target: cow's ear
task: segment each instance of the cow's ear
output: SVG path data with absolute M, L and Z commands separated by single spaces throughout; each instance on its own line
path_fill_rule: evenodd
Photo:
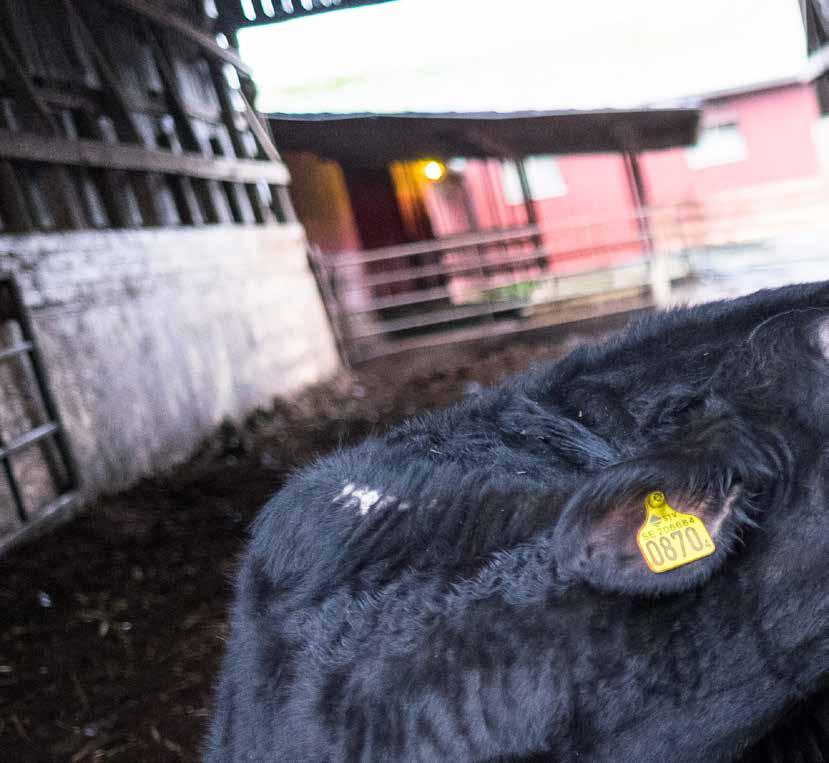
M 648 595 L 683 591 L 702 583 L 714 573 L 732 549 L 742 524 L 749 522 L 741 485 L 728 471 L 717 467 L 658 459 L 626 462 L 604 470 L 588 481 L 569 501 L 557 525 L 554 537 L 556 556 L 560 574 L 566 579 L 578 579 L 603 590 Z

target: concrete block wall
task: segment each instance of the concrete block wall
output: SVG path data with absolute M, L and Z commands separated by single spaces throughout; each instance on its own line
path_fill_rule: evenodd
M 145 475 L 183 459 L 226 416 L 234 417 L 334 372 L 338 362 L 331 334 L 305 255 L 305 237 L 300 225 L 290 224 L 265 227 L 241 226 L 0 236 L 0 270 L 15 273 L 32 317 L 49 378 L 84 481 L 83 494 L 86 498 L 124 486 Z

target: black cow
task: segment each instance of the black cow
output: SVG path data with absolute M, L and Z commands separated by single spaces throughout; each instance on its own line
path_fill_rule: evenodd
M 761 292 L 750 297 L 650 316 L 602 347 L 587 347 L 442 412 L 421 416 L 355 448 L 338 452 L 296 475 L 260 514 L 238 578 L 232 624 L 206 761 L 482 760 L 503 756 L 530 756 L 561 761 L 727 761 L 754 743 L 794 703 L 826 688 L 829 670 L 829 282 Z

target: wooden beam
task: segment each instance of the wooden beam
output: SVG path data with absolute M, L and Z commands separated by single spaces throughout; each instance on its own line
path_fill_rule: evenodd
M 235 155 L 241 158 L 246 158 L 247 154 L 242 132 L 237 128 L 237 122 L 240 116 L 232 101 L 232 91 L 224 72 L 224 64 L 214 60 L 209 62 L 211 79 L 218 96 L 224 123 L 229 133 Z M 233 186 L 228 189 L 230 198 L 237 209 L 236 213 L 245 216 L 249 213 L 253 216 L 254 221 L 260 223 L 267 223 L 273 218 L 272 211 L 264 202 L 260 188 L 254 184 L 248 184 L 242 187 Z
M 102 85 L 102 96 L 115 127 L 118 140 L 144 145 L 144 140 L 132 110 L 125 99 L 123 83 L 114 66 L 97 43 L 95 37 L 72 0 L 62 0 L 67 20 L 75 29 L 87 51 L 91 54 Z M 134 188 L 143 224 L 150 225 L 166 223 L 167 211 L 158 192 L 158 178 L 142 177 L 135 182 Z
M 12 93 L 27 110 L 26 117 L 21 120 L 27 128 L 44 135 L 59 134 L 58 125 L 32 82 L 28 72 L 23 67 L 8 40 L 0 33 L 0 61 L 6 73 L 5 83 Z M 81 228 L 85 226 L 85 215 L 79 200 L 77 187 L 69 173 L 63 168 L 50 168 L 48 172 L 49 177 L 41 185 L 40 191 L 48 201 L 49 213 L 56 226 L 63 228 Z M 1 10 L 8 14 L 12 12 L 11 8 L 4 2 Z M 45 174 L 35 170 L 35 174 Z
M 28 231 L 34 228 L 34 222 L 25 202 L 25 195 L 12 164 L 4 161 L 0 161 L 0 210 L 3 214 L 4 232 L 21 232 Z
M 0 63 L 6 72 L 5 83 L 11 94 L 18 99 L 28 107 L 34 128 L 44 132 L 56 132 L 56 126 L 53 118 L 21 64 L 18 57 L 3 34 L 0 34 Z
M 260 120 L 254 109 L 241 90 L 238 90 L 239 94 L 243 101 L 245 107 L 244 111 L 244 115 L 249 127 L 267 158 L 272 161 L 281 161 L 281 157 L 265 127 Z
M 173 67 L 173 52 L 167 40 L 166 36 L 161 30 L 157 35 L 151 24 L 146 24 L 146 36 L 151 48 L 155 63 L 164 85 L 164 91 L 169 108 L 178 129 L 179 138 L 185 150 L 195 152 L 201 152 L 201 147 L 198 138 L 191 122 L 187 104 L 179 86 L 179 81 Z
M 236 110 L 232 102 L 231 88 L 224 73 L 224 67 L 220 62 L 212 61 L 209 63 L 211 79 L 219 100 L 223 120 L 228 129 L 235 153 L 237 157 L 246 157 L 246 150 L 241 132 L 237 127 L 237 119 L 240 115 Z
M 156 31 L 146 19 L 141 19 L 145 32 L 145 37 L 149 41 L 153 58 L 164 85 L 164 96 L 176 126 L 176 133 L 180 146 L 173 147 L 174 152 L 180 154 L 182 150 L 202 154 L 202 147 L 192 123 L 187 104 L 179 86 L 179 81 L 174 68 L 174 53 L 164 30 Z M 200 181 L 194 182 L 189 178 L 181 178 L 178 184 L 178 192 L 182 196 L 183 206 L 182 213 L 195 221 L 196 214 L 213 222 L 230 222 L 231 218 L 222 190 L 215 181 Z
M 212 36 L 198 29 L 187 19 L 169 10 L 153 0 L 107 0 L 109 3 L 120 6 L 155 23 L 161 27 L 175 32 L 196 44 L 208 55 L 230 63 L 239 71 L 250 77 L 253 73 L 232 48 L 224 48 L 219 45 Z
M 87 51 L 91 54 L 101 80 L 103 98 L 119 134 L 119 139 L 142 144 L 142 136 L 130 105 L 125 99 L 125 89 L 118 74 L 96 41 L 95 37 L 72 0 L 63 0 L 67 20 L 77 31 Z
M 263 180 L 270 184 L 286 185 L 290 177 L 287 168 L 280 162 L 225 158 L 209 158 L 189 153 L 175 154 L 169 151 L 160 151 L 127 144 L 108 144 L 87 140 L 70 140 L 65 138 L 41 136 L 33 133 L 0 130 L 0 159 L 72 165 L 95 168 L 178 175 L 231 182 L 251 183 Z

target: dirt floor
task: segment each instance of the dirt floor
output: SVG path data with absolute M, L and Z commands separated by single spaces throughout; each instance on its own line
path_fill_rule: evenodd
M 534 363 L 564 353 L 578 338 L 553 344 L 511 344 L 497 349 L 436 352 L 417 360 L 386 361 L 316 386 L 292 400 L 276 400 L 271 409 L 253 412 L 242 426 L 227 424 L 208 440 L 192 461 L 124 493 L 101 500 L 73 522 L 0 560 L 0 763 L 38 761 L 197 761 L 208 718 L 213 684 L 226 633 L 225 615 L 230 593 L 230 582 L 249 524 L 258 509 L 294 469 L 321 453 L 360 439 L 418 411 L 445 405 Z M 793 740 L 811 738 L 825 721 L 826 738 L 815 756 L 797 757 L 798 761 L 829 760 L 829 692 L 818 705 L 799 710 L 770 744 L 777 751 L 789 750 Z M 759 748 L 744 761 L 794 760 Z
M 296 467 L 341 444 L 352 443 L 420 410 L 446 405 L 536 361 L 562 353 L 562 346 L 519 344 L 493 351 L 447 352 L 420 360 L 387 361 L 311 388 L 293 400 L 277 400 L 271 409 L 256 411 L 239 427 L 227 424 L 209 440 L 191 462 L 121 494 L 103 499 L 72 523 L 0 560 L 0 761 L 197 761 L 211 702 L 211 689 L 223 643 L 231 578 L 249 523 L 258 509 Z

